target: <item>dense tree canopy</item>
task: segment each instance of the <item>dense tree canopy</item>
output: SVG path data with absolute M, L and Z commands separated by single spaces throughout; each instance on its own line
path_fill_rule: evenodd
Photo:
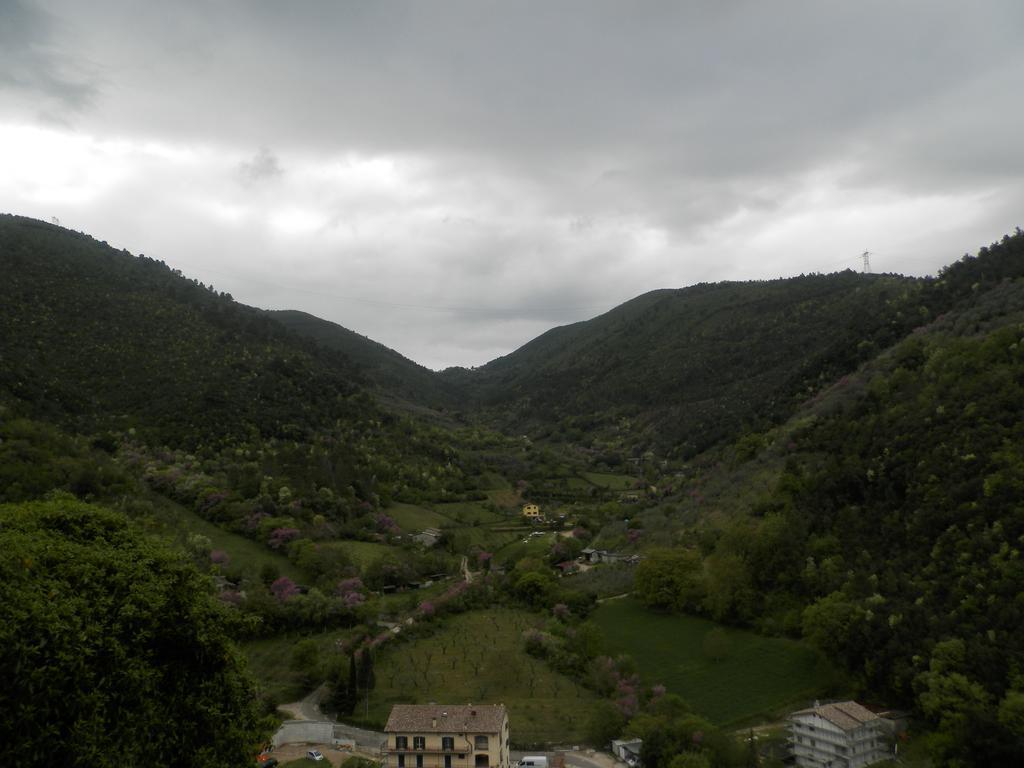
M 196 766 L 239 766 L 250 762 L 259 738 L 253 692 L 239 655 L 229 637 L 230 621 L 225 610 L 212 598 L 209 583 L 180 557 L 134 532 L 122 515 L 60 496 L 50 501 L 0 506 L 0 616 L 0 670 L 5 678 L 0 689 L 0 740 L 7 763 L 20 766 L 78 765 L 99 766 L 178 764 Z

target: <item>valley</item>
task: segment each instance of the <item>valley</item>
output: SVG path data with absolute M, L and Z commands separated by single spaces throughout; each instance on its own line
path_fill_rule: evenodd
M 607 743 L 623 735 L 644 738 L 652 765 L 698 731 L 719 765 L 741 765 L 745 754 L 732 732 L 777 720 L 819 698 L 851 698 L 914 713 L 914 727 L 941 761 L 970 753 L 1000 765 L 1020 754 L 1024 700 L 1020 544 L 1024 539 L 1024 235 L 1019 231 L 927 279 L 845 273 L 653 291 L 584 323 L 557 328 L 479 369 L 428 370 L 366 338 L 313 316 L 248 308 L 162 264 L 43 222 L 4 215 L 0 220 L 0 391 L 0 513 L 13 519 L 42 508 L 56 531 L 110 515 L 140 547 L 159 546 L 206 590 L 175 608 L 174 616 L 212 615 L 249 661 L 245 675 L 232 681 L 236 745 L 264 740 L 281 718 L 275 708 L 326 684 L 323 708 L 348 722 L 379 729 L 394 703 L 469 702 L 507 704 L 518 748 Z M 7 590 L 34 595 L 18 618 L 42 636 L 60 624 L 45 595 L 81 612 L 67 584 L 35 593 L 34 543 L 11 532 Z M 54 668 L 73 677 L 77 659 L 106 654 L 105 635 L 130 623 L 132 613 L 114 607 L 108 622 L 67 641 Z M 97 712 L 131 706 L 122 690 L 97 693 Z M 152 650 L 130 631 L 119 654 L 145 660 Z M 6 695 L 28 707 L 34 681 L 18 679 Z M 8 653 L 29 653 L 35 646 L 7 631 Z M 55 704 L 43 719 L 75 721 Z M 153 677 L 140 660 L 137 681 Z

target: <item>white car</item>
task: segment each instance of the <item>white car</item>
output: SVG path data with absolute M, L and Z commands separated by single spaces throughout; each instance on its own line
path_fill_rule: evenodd
M 325 759 L 322 753 L 318 750 L 313 749 L 306 752 L 306 758 L 315 761 L 321 761 Z

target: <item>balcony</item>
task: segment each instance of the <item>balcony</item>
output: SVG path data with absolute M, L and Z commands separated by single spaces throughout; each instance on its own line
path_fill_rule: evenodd
M 476 751 L 470 742 L 455 743 L 452 748 L 446 748 L 442 745 L 433 746 L 427 745 L 423 747 L 398 747 L 390 745 L 387 741 L 382 744 L 381 752 L 388 754 L 430 754 L 434 755 L 455 754 L 472 754 Z

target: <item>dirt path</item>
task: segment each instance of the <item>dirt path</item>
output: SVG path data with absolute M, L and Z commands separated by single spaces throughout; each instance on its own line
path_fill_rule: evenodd
M 278 705 L 278 709 L 290 715 L 292 720 L 324 720 L 331 719 L 320 712 L 319 703 L 326 691 L 326 681 L 301 700 L 296 702 Z

